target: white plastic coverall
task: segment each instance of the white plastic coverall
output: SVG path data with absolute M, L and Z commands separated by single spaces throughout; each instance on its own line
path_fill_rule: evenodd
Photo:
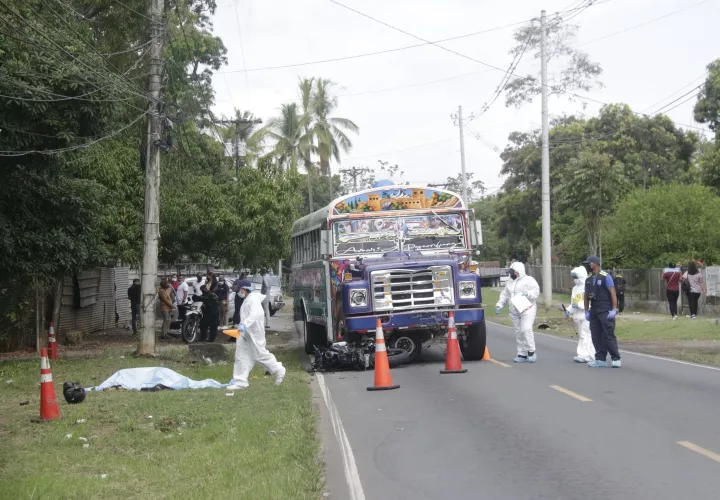
M 588 362 L 595 359 L 595 349 L 592 340 L 589 321 L 585 320 L 584 300 L 585 286 L 585 282 L 587 278 L 587 270 L 582 266 L 572 269 L 572 274 L 578 277 L 574 279 L 574 286 L 571 295 L 571 308 L 570 312 L 573 320 L 578 337 L 577 355 L 574 361 L 583 362 Z
M 235 359 L 232 384 L 241 387 L 248 387 L 248 377 L 255 363 L 259 363 L 270 373 L 275 375 L 280 371 L 284 370 L 282 363 L 278 362 L 274 355 L 267 350 L 266 345 L 264 322 L 264 313 L 262 305 L 265 296 L 257 292 L 251 292 L 245 298 L 240 311 L 240 325 L 245 326 L 245 332 L 240 335 L 236 343 Z
M 516 335 L 517 349 L 518 356 L 528 356 L 528 352 L 535 352 L 535 346 L 533 329 L 533 325 L 537 310 L 536 301 L 540 293 L 539 285 L 533 277 L 526 275 L 524 263 L 516 262 L 509 267 L 517 274 L 516 280 L 508 280 L 498 302 L 496 307 L 501 309 L 509 302 L 510 315 Z M 514 306 L 510 299 L 516 295 L 524 295 L 532 303 L 532 307 L 521 313 Z

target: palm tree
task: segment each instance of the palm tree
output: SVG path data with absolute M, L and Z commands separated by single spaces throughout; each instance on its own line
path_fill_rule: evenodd
M 307 117 L 299 112 L 297 103 L 282 104 L 280 116 L 269 120 L 268 124 L 259 130 L 250 138 L 250 142 L 259 146 L 268 138 L 272 139 L 274 143 L 270 153 L 276 157 L 280 165 L 296 173 L 299 162 L 304 160 L 306 153 L 309 149 L 308 142 L 309 138 L 306 133 L 307 127 Z
M 352 143 L 346 133 L 348 131 L 357 134 L 360 128 L 351 120 L 332 116 L 338 105 L 337 97 L 331 93 L 334 84 L 331 80 L 319 78 L 314 81 L 314 87 L 309 102 L 310 114 L 312 122 L 312 129 L 318 153 L 321 173 L 328 176 L 330 196 L 332 200 L 332 179 L 330 161 L 334 159 L 339 162 L 341 150 L 347 154 L 352 148 Z M 304 82 L 301 82 L 302 91 Z

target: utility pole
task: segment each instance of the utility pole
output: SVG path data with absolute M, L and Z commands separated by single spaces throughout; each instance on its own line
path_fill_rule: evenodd
M 163 62 L 164 25 L 163 16 L 164 0 L 151 0 L 149 12 L 151 23 L 150 74 L 148 89 L 149 104 L 148 113 L 148 129 L 145 174 L 144 221 L 143 244 L 143 257 L 141 275 L 141 312 L 140 337 L 137 354 L 142 355 L 153 355 L 155 344 L 156 288 L 158 257 L 159 223 L 160 154 L 160 143 L 162 131 L 162 121 L 159 107 L 162 83 Z
M 451 118 L 459 125 L 460 141 L 461 169 L 462 178 L 461 179 L 463 201 L 467 204 L 469 204 L 467 188 L 467 181 L 465 161 L 464 140 L 463 122 L 462 111 L 462 106 L 459 106 L 457 114 L 451 116 Z
M 235 126 L 235 138 L 233 150 L 235 161 L 236 178 L 239 179 L 239 169 L 244 164 L 242 159 L 240 157 L 240 148 L 241 132 L 251 125 L 263 123 L 261 119 L 250 120 L 238 119 L 233 120 L 212 120 L 214 124 L 231 125 Z M 245 125 L 245 128 L 241 128 L 241 125 Z
M 542 9 L 541 14 L 541 84 L 542 106 L 542 162 L 541 166 L 542 204 L 542 269 L 543 295 L 546 308 L 551 307 L 552 303 L 551 232 L 550 189 L 549 160 L 549 127 L 548 104 L 547 43 L 546 12 Z
M 353 190 L 355 193 L 358 189 L 357 184 L 357 179 L 360 174 L 367 173 L 372 171 L 368 168 L 358 168 L 354 166 L 352 168 L 346 169 L 341 169 L 339 173 L 346 174 L 353 178 Z

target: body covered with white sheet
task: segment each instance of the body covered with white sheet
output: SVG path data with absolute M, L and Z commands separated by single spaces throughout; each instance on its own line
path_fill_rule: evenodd
M 519 262 L 515 262 L 510 267 L 510 276 L 496 306 L 497 315 L 505 305 L 509 303 L 510 315 L 516 335 L 517 349 L 517 357 L 513 360 L 517 362 L 535 362 L 536 360 L 533 326 L 537 310 L 536 302 L 540 292 L 539 286 L 536 280 L 525 273 L 525 265 Z

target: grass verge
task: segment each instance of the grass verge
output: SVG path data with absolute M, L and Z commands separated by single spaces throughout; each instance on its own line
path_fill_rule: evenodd
M 289 370 L 283 385 L 276 387 L 260 367 L 254 370 L 250 388 L 228 397 L 225 390 L 184 390 L 178 391 L 89 393 L 83 404 L 67 405 L 61 395 L 62 381 L 73 380 L 88 386 L 97 385 L 119 369 L 143 366 L 164 366 L 195 379 L 213 378 L 225 382 L 231 378 L 232 364 L 212 367 L 188 364 L 179 354 L 161 361 L 109 355 L 99 359 L 61 360 L 51 363 L 63 420 L 41 424 L 31 423 L 30 419 L 39 415 L 39 360 L 0 363 L 0 498 L 39 498 L 168 499 L 172 498 L 215 499 L 319 499 L 322 495 L 322 465 L 318 459 L 319 447 L 315 432 L 316 416 L 312 406 L 308 375 L 304 372 L 299 352 L 278 350 L 278 357 Z M 88 448 L 84 448 L 80 436 L 87 439 Z

